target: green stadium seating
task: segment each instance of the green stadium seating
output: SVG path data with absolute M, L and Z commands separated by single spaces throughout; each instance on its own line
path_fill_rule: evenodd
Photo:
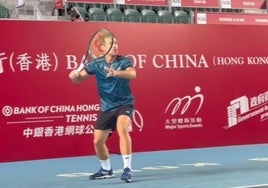
M 140 22 L 141 20 L 141 14 L 135 9 L 125 9 L 124 12 L 124 21 L 129 22 Z
M 106 15 L 105 11 L 101 8 L 95 7 L 91 8 L 89 10 L 89 20 L 92 21 L 106 21 Z
M 10 14 L 9 9 L 1 5 L 0 6 L 0 18 L 10 18 Z
M 142 22 L 155 23 L 159 22 L 158 21 L 158 18 L 156 12 L 150 9 L 143 9 L 142 11 L 141 9 Z
M 107 21 L 122 22 L 123 20 L 123 14 L 119 9 L 113 8 L 109 8 L 106 10 L 107 20 Z
M 190 23 L 190 17 L 188 13 L 182 10 L 176 10 L 178 11 L 174 11 L 173 16 L 174 14 L 174 23 L 181 23 L 186 24 Z
M 157 12 L 158 16 L 159 23 L 173 23 L 173 16 L 171 12 L 167 10 L 160 10 Z

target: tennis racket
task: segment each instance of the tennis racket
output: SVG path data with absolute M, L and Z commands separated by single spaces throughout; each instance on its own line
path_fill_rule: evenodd
M 93 34 L 89 41 L 89 42 L 85 56 L 85 57 L 82 62 L 76 70 L 79 75 L 80 70 L 81 72 L 85 67 L 85 65 L 94 59 L 97 59 L 102 58 L 108 54 L 111 49 L 113 45 L 113 35 L 109 30 L 105 29 L 101 29 L 99 30 Z

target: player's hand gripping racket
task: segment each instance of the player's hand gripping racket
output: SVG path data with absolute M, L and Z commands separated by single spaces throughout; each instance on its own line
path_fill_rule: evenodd
M 109 53 L 113 45 L 113 34 L 109 31 L 105 29 L 101 29 L 94 33 L 89 42 L 88 47 L 86 52 L 85 57 L 83 61 L 77 69 L 76 68 L 77 74 L 84 69 L 85 65 L 86 64 L 94 59 L 102 58 Z

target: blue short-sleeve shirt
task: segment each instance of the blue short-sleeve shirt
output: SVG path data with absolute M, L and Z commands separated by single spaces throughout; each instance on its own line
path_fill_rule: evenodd
M 129 58 L 121 56 L 118 56 L 115 61 L 111 63 L 107 63 L 104 58 L 98 59 L 92 61 L 86 65 L 85 69 L 88 74 L 94 74 L 96 80 L 98 92 L 100 98 L 101 106 L 101 111 L 109 111 L 113 110 L 122 105 L 134 105 L 134 100 L 133 95 L 131 91 L 130 85 L 130 81 L 131 80 L 118 77 L 106 77 L 107 73 L 105 69 L 105 67 L 109 68 L 112 66 L 113 69 L 118 70 L 124 70 L 128 68 L 128 67 L 132 67 L 132 64 Z

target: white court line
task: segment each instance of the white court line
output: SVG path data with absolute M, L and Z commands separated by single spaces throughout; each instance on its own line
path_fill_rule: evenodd
M 268 157 L 264 157 L 262 158 L 254 158 L 248 160 L 257 161 L 268 161 Z
M 268 188 L 268 184 L 257 184 L 255 185 L 241 186 L 235 187 L 231 187 L 234 188 Z

